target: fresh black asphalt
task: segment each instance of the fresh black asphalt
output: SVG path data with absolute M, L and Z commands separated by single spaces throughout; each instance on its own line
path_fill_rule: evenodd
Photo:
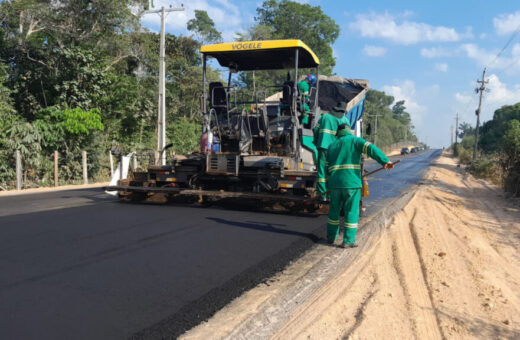
M 86 189 L 4 197 L 0 198 L 0 337 L 7 339 L 88 339 L 173 338 L 204 320 L 244 291 L 267 279 L 320 240 L 324 233 L 326 216 L 316 217 L 264 213 L 226 209 L 171 205 L 126 204 L 117 202 L 96 189 Z M 440 154 L 438 149 L 407 157 L 395 171 L 378 173 L 370 183 L 372 196 L 367 202 L 369 215 L 375 213 L 380 206 L 419 180 L 432 160 Z M 368 168 L 376 168 L 378 164 L 369 164 Z

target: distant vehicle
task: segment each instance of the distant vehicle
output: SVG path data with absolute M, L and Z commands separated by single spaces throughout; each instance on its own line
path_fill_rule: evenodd
M 418 150 L 417 149 L 419 148 L 415 147 L 413 148 L 412 148 L 410 152 L 412 153 L 416 153 Z
M 402 148 L 401 151 L 401 155 L 405 155 L 410 153 L 410 152 L 409 148 L 405 147 L 406 148 Z

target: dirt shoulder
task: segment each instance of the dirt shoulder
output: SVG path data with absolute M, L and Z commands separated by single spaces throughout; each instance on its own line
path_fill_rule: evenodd
M 274 338 L 334 339 L 338 338 L 361 339 L 388 338 L 447 339 L 490 338 L 511 339 L 520 337 L 520 218 L 519 203 L 507 200 L 499 189 L 464 173 L 457 167 L 454 159 L 442 155 L 427 174 L 423 185 L 402 212 L 398 213 L 387 231 L 378 243 L 370 260 L 360 272 L 358 268 L 348 268 L 322 290 L 320 298 L 300 309 L 284 327 L 278 331 Z
M 379 338 L 428 339 L 507 339 L 520 338 L 520 206 L 518 201 L 507 200 L 501 190 L 481 180 L 477 180 L 457 167 L 454 159 L 443 154 L 426 174 L 422 184 L 405 207 L 378 233 L 370 233 L 371 237 L 359 252 L 318 247 L 308 254 L 308 259 L 290 267 L 270 284 L 262 285 L 246 293 L 208 321 L 186 334 L 185 339 L 214 338 L 334 339 L 375 339 Z M 312 285 L 326 276 L 309 279 L 307 274 L 315 267 L 327 268 L 325 260 L 349 255 L 356 259 L 336 263 L 344 263 L 335 273 L 308 296 L 299 300 L 297 307 L 291 308 L 292 299 L 283 300 L 281 309 L 286 308 L 284 319 L 274 333 L 260 332 L 267 325 L 279 322 L 280 308 L 267 301 L 284 290 L 295 290 L 294 296 L 300 295 L 298 286 Z M 246 323 L 258 328 L 254 336 L 246 336 L 243 331 Z M 290 281 L 283 277 L 294 275 Z
M 69 190 L 80 189 L 97 188 L 101 187 L 108 186 L 109 182 L 103 182 L 101 183 L 97 183 L 77 185 L 67 185 L 56 187 L 47 187 L 35 188 L 19 190 L 14 190 L 0 191 L 0 197 L 13 196 L 38 193 L 52 192 Z

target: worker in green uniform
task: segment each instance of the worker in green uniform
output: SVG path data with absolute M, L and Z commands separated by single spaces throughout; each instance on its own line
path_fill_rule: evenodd
M 305 79 L 302 80 L 297 83 L 299 94 L 303 96 L 303 101 L 302 105 L 303 111 L 304 116 L 308 116 L 310 113 L 310 109 L 308 105 L 310 101 L 310 99 L 309 95 L 311 86 L 315 86 L 316 84 L 317 79 L 315 75 L 313 74 L 308 74 Z
M 327 241 L 332 244 L 339 235 L 339 218 L 341 209 L 343 208 L 345 223 L 343 247 L 357 247 L 355 242 L 359 217 L 359 204 L 361 196 L 362 180 L 360 167 L 361 161 L 361 156 L 363 153 L 375 160 L 387 169 L 392 169 L 394 165 L 379 148 L 359 137 L 353 136 L 349 127 L 345 123 L 338 126 L 337 135 L 337 140 L 328 148 L 327 157 L 329 178 L 327 184 L 330 191 L 330 203 L 327 227 Z
M 345 117 L 347 103 L 341 101 L 330 113 L 328 112 L 323 113 L 320 118 L 313 131 L 314 137 L 314 141 L 317 151 L 317 156 L 315 160 L 315 163 L 317 171 L 317 183 L 316 187 L 318 195 L 322 195 L 321 199 L 325 201 L 328 200 L 327 195 L 323 194 L 327 192 L 327 177 L 328 177 L 326 164 L 327 160 L 327 151 L 330 145 L 336 141 L 336 132 L 339 125 L 344 124 L 350 126 L 350 121 Z

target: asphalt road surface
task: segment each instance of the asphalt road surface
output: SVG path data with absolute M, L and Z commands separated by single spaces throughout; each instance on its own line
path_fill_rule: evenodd
M 6 339 L 82 339 L 173 338 L 207 318 L 235 297 L 269 277 L 321 239 L 325 231 L 326 217 L 296 216 L 187 206 L 129 204 L 119 203 L 96 188 L 4 197 L 0 198 L 0 337 Z M 373 214 L 389 199 L 398 195 L 420 179 L 432 160 L 440 154 L 440 150 L 430 150 L 408 157 L 392 171 L 384 171 L 377 174 L 370 183 L 372 197 L 366 201 L 368 214 Z M 369 162 L 368 169 L 378 168 L 377 164 Z

